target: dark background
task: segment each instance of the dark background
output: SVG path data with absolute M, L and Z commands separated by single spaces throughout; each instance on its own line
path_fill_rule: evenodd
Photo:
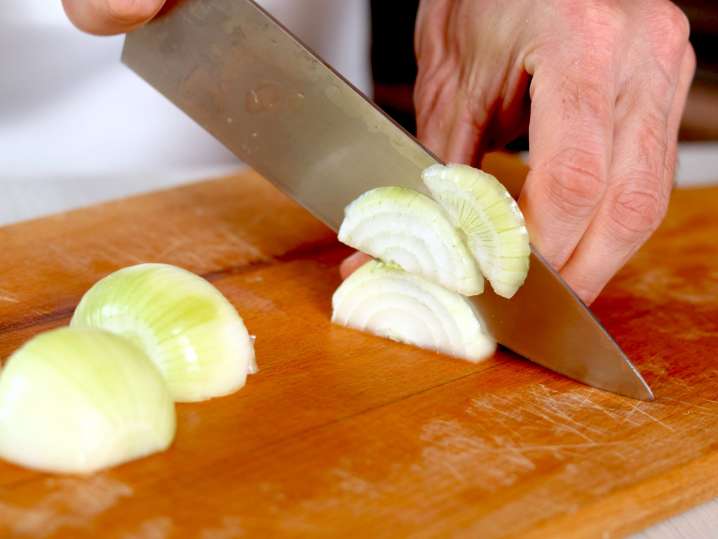
M 412 95 L 413 83 L 416 76 L 416 65 L 413 47 L 413 36 L 418 0 L 389 1 L 385 0 L 371 0 L 372 20 L 372 45 L 371 58 L 375 84 L 375 101 L 407 129 L 413 133 L 415 129 Z M 690 93 L 680 135 L 681 140 L 718 140 L 718 0 L 683 0 L 676 2 L 688 16 L 691 24 L 691 41 L 696 52 L 698 64 L 695 80 Z M 527 148 L 527 141 L 523 138 L 512 143 L 511 148 L 519 150 Z

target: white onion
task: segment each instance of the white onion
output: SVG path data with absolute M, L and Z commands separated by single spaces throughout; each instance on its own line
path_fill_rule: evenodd
M 174 404 L 158 370 L 144 353 L 129 341 L 100 330 L 64 328 L 42 334 L 32 339 L 10 357 L 0 375 L 0 456 L 9 461 L 32 468 L 53 472 L 87 473 L 166 449 L 171 444 L 175 431 L 175 417 Z
M 340 241 L 385 262 L 399 266 L 408 272 L 420 275 L 427 279 L 465 295 L 475 295 L 483 292 L 483 278 L 472 256 L 460 235 L 438 204 L 425 195 L 404 187 L 382 187 L 366 192 L 346 207 L 345 216 L 338 235 Z
M 526 279 L 529 267 L 530 246 L 528 234 L 523 216 L 517 204 L 503 185 L 494 177 L 484 172 L 466 165 L 453 164 L 445 166 L 436 164 L 426 169 L 421 176 L 432 195 L 446 211 L 453 224 L 464 232 L 470 250 L 477 260 L 481 271 L 497 294 L 509 298 L 513 296 Z
M 198 401 L 231 393 L 244 386 L 248 372 L 255 370 L 253 342 L 240 316 L 230 302 L 208 281 L 186 270 L 165 264 L 141 264 L 117 271 L 95 284 L 83 297 L 72 318 L 71 326 L 104 329 L 129 339 L 142 348 L 156 365 L 164 376 L 172 396 L 177 401 Z
M 376 261 L 371 261 L 357 270 L 342 283 L 333 296 L 333 322 L 338 324 L 475 362 L 482 360 L 492 355 L 496 347 L 495 341 L 486 333 L 479 315 L 467 298 L 416 275 L 408 273 L 399 268 Z

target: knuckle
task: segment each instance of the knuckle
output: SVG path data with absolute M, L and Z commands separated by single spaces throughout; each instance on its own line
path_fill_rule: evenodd
M 603 75 L 606 71 L 603 66 L 585 59 L 580 65 L 592 65 L 592 67 L 582 72 L 575 72 L 571 70 L 561 75 L 559 90 L 562 97 L 563 120 L 570 122 L 576 119 L 591 119 L 592 124 L 578 127 L 592 129 L 597 123 L 605 127 L 605 123 L 611 119 L 613 108 L 613 102 L 610 91 L 607 91 L 606 79 Z M 576 118 L 570 116 L 576 114 Z
M 667 208 L 667 198 L 656 189 L 632 187 L 618 192 L 613 201 L 610 215 L 612 220 L 614 231 L 618 239 L 628 243 L 645 238 L 655 230 L 663 219 Z M 653 178 L 652 183 L 658 185 L 657 180 Z
M 626 14 L 619 1 L 615 0 L 583 0 L 579 1 L 566 3 L 567 10 L 566 14 L 573 28 L 580 28 L 584 38 L 589 40 L 594 44 L 598 42 L 615 42 L 617 37 L 625 31 L 627 20 Z
M 591 113 L 594 118 L 601 119 L 607 119 L 611 117 L 613 106 L 613 100 L 608 96 L 612 95 L 607 90 L 605 80 L 595 81 L 589 78 L 578 82 L 576 88 L 576 96 L 579 108 L 584 108 Z
M 598 155 L 582 149 L 572 148 L 562 152 L 547 165 L 550 177 L 548 192 L 550 199 L 561 211 L 569 217 L 578 218 L 590 215 L 603 197 L 607 184 L 603 169 L 603 163 Z
M 657 3 L 652 11 L 648 15 L 648 23 L 652 34 L 654 47 L 659 54 L 666 56 L 673 56 L 678 52 L 682 52 L 689 43 L 690 27 L 689 19 L 681 9 L 671 2 L 666 1 Z
M 670 1 L 665 6 L 665 13 L 664 15 L 666 27 L 670 30 L 672 35 L 676 36 L 677 41 L 683 44 L 687 43 L 690 35 L 690 23 L 688 18 L 684 11 Z

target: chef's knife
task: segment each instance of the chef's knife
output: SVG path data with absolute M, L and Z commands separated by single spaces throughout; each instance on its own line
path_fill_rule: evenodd
M 342 220 L 344 207 L 362 192 L 383 185 L 399 185 L 425 191 L 420 172 L 438 160 L 251 0 L 172 0 L 152 22 L 127 36 L 123 52 L 123 61 L 238 156 L 336 231 Z M 492 334 L 504 346 L 541 365 L 590 385 L 638 399 L 652 400 L 651 389 L 612 338 L 560 278 L 534 250 L 526 283 L 510 301 L 495 295 L 488 286 L 484 294 L 472 298 Z M 521 185 L 506 185 L 515 196 Z

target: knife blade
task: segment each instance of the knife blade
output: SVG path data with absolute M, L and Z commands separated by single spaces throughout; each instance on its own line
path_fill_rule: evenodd
M 166 7 L 152 22 L 126 36 L 122 61 L 214 136 L 231 151 L 336 231 L 342 220 L 345 206 L 365 191 L 383 185 L 399 185 L 426 192 L 420 177 L 423 169 L 440 161 L 254 2 L 250 0 L 179 0 Z M 652 391 L 618 345 L 558 275 L 533 250 L 527 282 L 510 301 L 489 291 L 472 299 L 497 342 L 528 359 L 583 383 L 637 399 L 652 400 Z M 522 186 L 515 184 L 506 186 L 515 196 Z

